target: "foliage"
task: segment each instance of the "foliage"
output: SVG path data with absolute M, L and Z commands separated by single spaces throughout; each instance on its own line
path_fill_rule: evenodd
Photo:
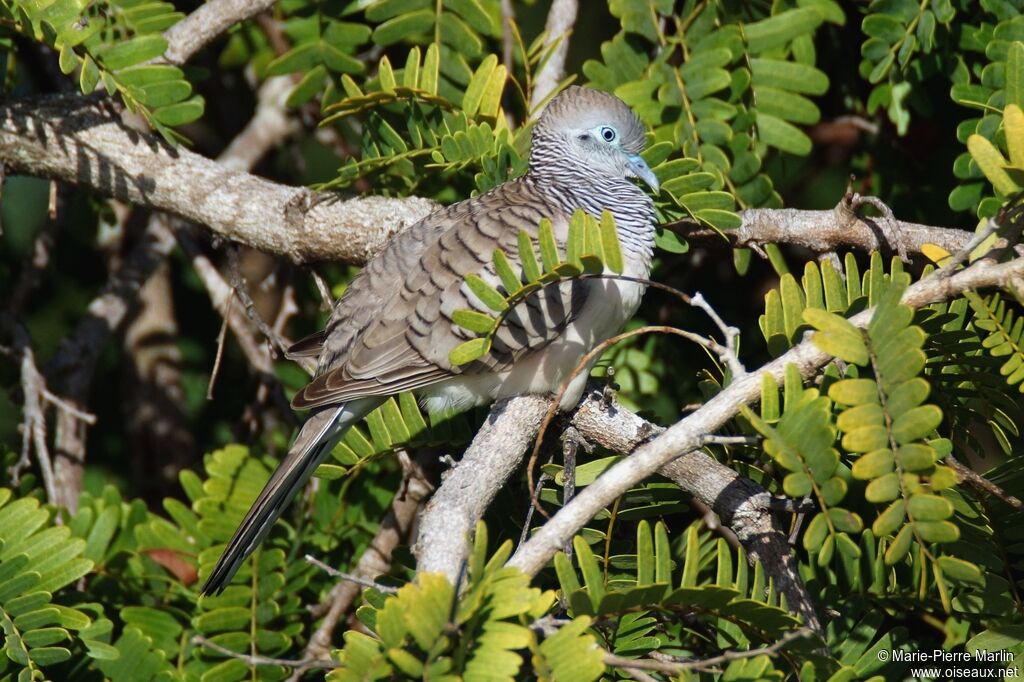
M 172 128 L 200 118 L 204 110 L 203 97 L 193 94 L 193 88 L 181 69 L 170 64 L 154 62 L 167 50 L 167 40 L 160 34 L 185 16 L 169 2 L 145 2 L 141 0 L 126 0 L 111 2 L 82 2 L 78 0 L 58 0 L 54 2 L 26 2 L 19 0 L 5 0 L 0 5 L 0 36 L 7 32 L 44 43 L 59 53 L 59 69 L 65 74 L 74 75 L 83 94 L 91 94 L 101 83 L 108 94 L 118 96 L 131 112 L 140 114 L 153 128 L 170 140 L 177 138 Z M 0 88 L 3 83 L 4 70 L 0 68 Z
M 1019 0 L 697 2 L 693 0 L 615 0 L 582 4 L 565 77 L 621 96 L 651 130 L 644 156 L 660 181 L 659 229 L 651 279 L 705 295 L 728 322 L 742 328 L 742 359 L 749 370 L 807 340 L 833 361 L 806 383 L 792 364 L 779 382 L 764 374 L 759 403 L 721 427 L 720 435 L 747 437 L 703 450 L 776 496 L 806 501 L 810 512 L 777 515 L 793 539 L 793 561 L 823 619 L 823 641 L 806 635 L 767 572 L 671 483 L 656 477 L 639 484 L 594 516 L 548 568 L 532 579 L 504 565 L 529 505 L 522 477 L 509 483 L 476 532 L 461 584 L 415 574 L 408 546 L 396 547 L 389 572 L 353 606 L 360 626 L 337 625 L 332 679 L 621 679 L 631 674 L 607 658 L 685 661 L 679 679 L 900 679 L 912 674 L 905 663 L 881 660 L 880 651 L 1004 649 L 1024 666 L 1024 518 L 1020 509 L 962 479 L 956 464 L 966 464 L 1018 499 L 1023 497 L 1024 323 L 1019 291 L 973 291 L 914 311 L 899 301 L 909 285 L 985 257 L 1007 259 L 1013 249 L 989 250 L 1020 236 L 1024 164 L 1024 23 Z M 75 511 L 52 507 L 32 473 L 0 487 L 0 679 L 285 679 L 307 650 L 336 579 L 302 560 L 305 552 L 350 571 L 373 540 L 399 487 L 403 457 L 456 454 L 472 437 L 482 414 L 426 414 L 410 393 L 392 397 L 348 433 L 314 481 L 221 595 L 199 599 L 197 590 L 287 443 L 291 431 L 273 418 L 243 421 L 253 385 L 241 355 L 228 343 L 216 402 L 205 399 L 219 323 L 188 263 L 175 255 L 169 276 L 180 328 L 174 344 L 187 423 L 203 456 L 169 451 L 166 443 L 129 441 L 129 353 L 114 343 L 98 363 L 85 493 Z M 537 76 L 556 48 L 542 32 L 547 3 L 520 2 L 506 27 L 500 0 L 280 0 L 270 13 L 238 24 L 184 66 L 165 64 L 166 31 L 197 4 L 119 0 L 0 0 L 0 90 L 6 96 L 103 88 L 173 144 L 192 137 L 196 150 L 213 156 L 250 118 L 254 81 L 291 77 L 285 104 L 295 137 L 258 169 L 278 180 L 351 194 L 420 195 L 447 203 L 489 190 L 526 171 Z M 0 289 L 13 292 L 43 225 L 62 226 L 52 265 L 24 318 L 44 364 L 136 239 L 132 229 L 115 229 L 114 207 L 84 189 L 66 190 L 57 219 L 48 219 L 45 186 L 9 177 L 1 204 Z M 740 226 L 742 208 L 833 207 L 853 171 L 861 193 L 877 194 L 907 220 L 931 224 L 972 224 L 988 235 L 962 264 L 933 244 L 921 250 L 933 263 L 850 253 L 816 259 L 804 251 L 766 244 L 770 267 L 744 251 L 685 241 L 691 225 L 725 233 Z M 612 218 L 579 212 L 563 244 L 546 222 L 519 237 L 514 252 L 495 251 L 466 282 L 478 306 L 454 313 L 466 341 L 450 357 L 458 365 L 482 358 L 509 310 L 542 288 L 623 270 Z M 649 337 L 610 348 L 603 358 L 624 404 L 667 426 L 735 380 L 712 358 L 667 337 Z M 20 447 L 18 367 L 1 356 L 0 444 L 6 477 Z M 305 273 L 280 265 L 260 285 L 260 293 L 297 289 L 299 313 L 290 333 L 325 322 Z M 663 324 L 716 335 L 703 319 L 652 289 L 632 325 Z M 545 446 L 538 502 L 551 513 L 566 504 L 568 467 Z M 573 471 L 574 488 L 585 488 L 629 454 L 583 447 Z M 174 483 L 155 494 L 127 472 L 129 457 L 175 468 Z M 351 282 L 355 268 L 322 267 L 335 296 Z M 275 370 L 288 392 L 306 379 L 283 360 Z M 721 666 L 701 668 L 702 660 L 725 654 Z M 859 70 L 845 66 L 859 49 Z

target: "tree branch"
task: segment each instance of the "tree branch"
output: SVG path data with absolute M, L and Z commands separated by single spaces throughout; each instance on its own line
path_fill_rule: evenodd
M 929 243 L 939 246 L 952 254 L 960 250 L 973 236 L 971 232 L 902 221 L 896 221 L 899 227 L 898 234 L 886 234 L 873 218 L 858 216 L 843 200 L 832 210 L 768 209 L 748 209 L 741 212 L 742 224 L 739 228 L 725 232 L 727 243 L 719 233 L 689 221 L 682 221 L 666 226 L 691 242 L 706 244 L 729 244 L 742 247 L 756 247 L 771 243 L 786 244 L 804 247 L 817 253 L 825 253 L 845 247 L 851 247 L 867 251 L 887 249 L 899 252 L 895 240 L 909 253 L 920 253 L 924 244 Z
M 546 20 L 544 45 L 545 49 L 557 41 L 558 43 L 549 57 L 535 76 L 533 90 L 531 96 L 530 109 L 535 110 L 552 94 L 565 75 L 565 66 L 569 45 L 569 36 L 576 21 L 578 10 L 578 0 L 553 0 Z
M 805 378 L 816 372 L 832 358 L 807 339 L 771 363 L 734 381 L 696 411 L 671 427 L 654 440 L 640 447 L 627 459 L 617 463 L 560 510 L 511 558 L 509 564 L 520 568 L 532 575 L 537 573 L 572 535 L 604 507 L 630 488 L 682 455 L 698 448 L 704 435 L 715 432 L 738 413 L 740 408 L 759 399 L 763 373 L 769 373 L 781 383 L 787 365 L 794 364 Z M 903 303 L 915 308 L 953 297 L 968 289 L 995 286 L 1020 288 L 1024 283 L 1024 258 L 998 265 L 984 258 L 957 274 L 947 278 L 929 277 L 909 287 L 903 297 Z M 869 322 L 873 308 L 850 319 L 853 324 L 863 328 Z
M 24 173 L 90 186 L 103 194 L 168 212 L 201 224 L 220 237 L 299 261 L 337 260 L 361 264 L 380 249 L 398 230 L 419 220 L 436 206 L 431 200 L 415 197 L 401 199 L 377 197 L 341 199 L 336 195 L 289 187 L 239 171 L 237 165 L 218 163 L 182 148 L 172 148 L 157 138 L 125 127 L 107 103 L 77 96 L 19 100 L 0 106 L 0 161 Z M 972 232 L 899 221 L 896 234 L 888 234 L 872 219 L 858 216 L 844 199 L 835 209 L 822 211 L 790 209 L 751 209 L 741 212 L 742 226 L 725 234 L 732 245 L 756 247 L 767 243 L 794 244 L 822 254 L 845 247 L 870 250 L 894 246 L 895 239 L 907 253 L 919 253 L 925 243 L 935 244 L 954 254 L 970 241 Z M 726 244 L 720 234 L 684 221 L 666 226 L 698 244 Z M 273 108 L 260 108 L 252 131 L 271 131 L 287 125 L 287 119 Z M 271 79 L 261 88 L 260 101 L 280 101 L 288 83 Z M 232 157 L 246 145 L 231 145 Z
M 523 396 L 500 401 L 494 405 L 487 419 L 456 466 L 446 474 L 440 487 L 432 497 L 421 515 L 418 538 L 414 548 L 418 572 L 440 572 L 455 582 L 468 549 L 469 541 L 476 524 L 511 474 L 518 466 L 533 439 L 548 408 L 548 400 L 535 396 Z
M 59 96 L 43 98 L 25 98 L 0 107 L 0 160 L 17 171 L 89 186 L 108 196 L 165 211 L 207 227 L 217 235 L 270 253 L 286 255 L 297 262 L 331 259 L 359 263 L 367 261 L 394 233 L 427 215 L 436 205 L 430 200 L 414 197 L 403 199 L 371 197 L 342 200 L 337 195 L 281 185 L 244 172 L 235 171 L 182 147 L 174 148 L 152 136 L 132 129 L 121 122 L 108 102 L 89 98 Z
M 761 561 L 767 575 L 774 580 L 776 589 L 785 596 L 789 608 L 803 617 L 806 626 L 820 633 L 821 624 L 812 601 L 800 576 L 785 533 L 773 512 L 772 496 L 767 490 L 700 450 L 694 449 L 659 467 L 658 473 L 673 481 L 682 490 L 713 510 L 736 536 L 746 551 L 749 562 Z M 607 401 L 600 391 L 592 391 L 581 403 L 573 415 L 571 423 L 587 440 L 618 453 L 630 454 L 644 443 L 663 433 L 666 429 L 653 424 L 615 403 Z
M 177 66 L 185 64 L 193 55 L 224 32 L 234 24 L 247 19 L 274 6 L 274 0 L 210 0 L 163 33 L 168 42 L 168 48 L 162 58 L 167 62 Z

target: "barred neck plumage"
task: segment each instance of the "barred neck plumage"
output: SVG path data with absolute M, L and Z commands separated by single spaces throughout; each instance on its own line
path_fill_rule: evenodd
M 580 160 L 562 150 L 557 139 L 535 136 L 531 153 L 529 170 L 524 179 L 569 213 L 580 207 L 597 218 L 607 208 L 615 219 L 623 248 L 628 255 L 641 260 L 644 266 L 649 265 L 652 256 L 655 230 L 655 217 L 653 201 L 644 191 L 630 180 L 593 172 Z

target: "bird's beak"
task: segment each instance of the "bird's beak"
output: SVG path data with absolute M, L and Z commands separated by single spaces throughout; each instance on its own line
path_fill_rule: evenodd
M 652 189 L 655 194 L 659 193 L 660 184 L 656 176 L 646 162 L 639 154 L 629 156 L 627 165 L 631 172 L 638 178 L 644 182 Z

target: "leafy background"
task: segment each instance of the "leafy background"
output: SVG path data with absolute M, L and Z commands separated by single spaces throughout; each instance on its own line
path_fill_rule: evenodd
M 502 565 L 526 515 L 524 481 L 509 485 L 477 533 L 464 593 L 453 607 L 452 586 L 429 578 L 410 585 L 412 557 L 401 549 L 386 583 L 402 586 L 396 595 L 370 590 L 354 617 L 375 635 L 349 624 L 333 679 L 424 677 L 593 679 L 626 675 L 603 664 L 601 648 L 623 657 L 660 653 L 694 658 L 786 641 L 784 653 L 731 661 L 720 668 L 723 679 L 899 679 L 907 666 L 878 661 L 879 649 L 1009 649 L 1022 665 L 1024 549 L 1020 511 L 958 483 L 942 458 L 952 455 L 1023 497 L 1020 385 L 1024 374 L 1024 324 L 1014 297 L 977 293 L 911 313 L 897 296 L 932 267 L 922 259 L 906 265 L 886 254 L 841 254 L 834 263 L 794 248 L 767 246 L 767 259 L 723 245 L 695 248 L 663 228 L 652 278 L 683 290 L 703 292 L 725 319 L 742 327 L 742 357 L 749 368 L 780 354 L 812 329 L 820 346 L 844 361 L 828 368 L 819 386 L 765 382 L 760 405 L 729 426 L 732 432 L 763 437 L 759 446 L 714 446 L 710 452 L 775 493 L 813 499 L 816 510 L 795 527 L 800 570 L 825 619 L 828 656 L 803 636 L 762 572 L 722 538 L 665 481 L 647 481 L 597 517 L 534 583 Z M 256 385 L 238 348 L 227 346 L 215 400 L 205 399 L 220 321 L 184 255 L 175 252 L 171 265 L 187 446 L 154 442 L 141 451 L 122 418 L 139 395 L 120 343 L 105 349 L 89 401 L 99 421 L 89 434 L 86 488 L 75 513 L 47 505 L 33 475 L 0 489 L 0 618 L 5 634 L 0 676 L 12 679 L 284 679 L 291 670 L 230 657 L 194 637 L 240 653 L 296 660 L 316 625 L 306 606 L 322 601 L 334 580 L 300 558 L 308 551 L 341 570 L 353 565 L 377 529 L 400 478 L 395 449 L 455 454 L 471 437 L 482 414 L 426 416 L 407 395 L 390 402 L 349 435 L 304 498 L 221 596 L 198 601 L 196 590 L 290 437 L 283 415 L 248 417 Z M 739 226 L 738 210 L 756 207 L 831 208 L 854 175 L 854 190 L 879 196 L 904 220 L 970 228 L 996 211 L 1024 185 L 1024 23 L 1018 1 L 728 2 L 613 0 L 585 5 L 571 43 L 569 77 L 622 96 L 652 130 L 646 157 L 663 183 L 657 209 L 665 223 L 683 219 L 723 231 Z M 113 95 L 163 137 L 213 157 L 242 128 L 255 107 L 253 83 L 275 75 L 296 75 L 287 103 L 303 131 L 261 162 L 256 172 L 291 184 L 314 184 L 347 193 L 414 194 L 449 203 L 487 189 L 525 170 L 533 78 L 550 53 L 540 40 L 547 2 L 516 2 L 517 28 L 506 64 L 498 0 L 281 0 L 267 21 L 245 21 L 185 66 L 151 63 L 168 47 L 161 33 L 196 7 L 188 2 L 0 0 L 0 76 L 5 95 L 99 89 Z M 42 363 L 50 359 L 132 237 L 112 238 L 110 205 L 87 190 L 64 188 L 54 260 L 25 319 Z M 596 375 L 612 366 L 622 402 L 665 425 L 719 389 L 724 377 L 714 360 L 665 337 L 644 337 L 609 350 Z M 6 179 L 1 207 L 0 282 L 13 282 L 29 260 L 34 237 L 47 221 L 47 183 L 17 175 Z M 243 254 L 251 277 L 261 273 L 256 302 L 269 316 L 284 285 L 296 287 L 301 311 L 289 330 L 295 338 L 325 322 L 311 278 L 294 267 Z M 20 448 L 17 366 L 0 363 L 0 442 L 9 466 Z M 635 321 L 710 331 L 700 316 L 652 290 Z M 598 451 L 579 465 L 577 486 L 589 483 L 620 454 Z M 337 296 L 356 269 L 328 263 L 320 268 Z M 879 308 L 865 338 L 844 319 L 872 304 Z M 303 383 L 301 370 L 282 361 L 277 373 L 290 392 Z M 560 504 L 561 491 L 550 482 L 540 498 L 552 510 Z M 155 477 L 152 462 L 175 463 Z

